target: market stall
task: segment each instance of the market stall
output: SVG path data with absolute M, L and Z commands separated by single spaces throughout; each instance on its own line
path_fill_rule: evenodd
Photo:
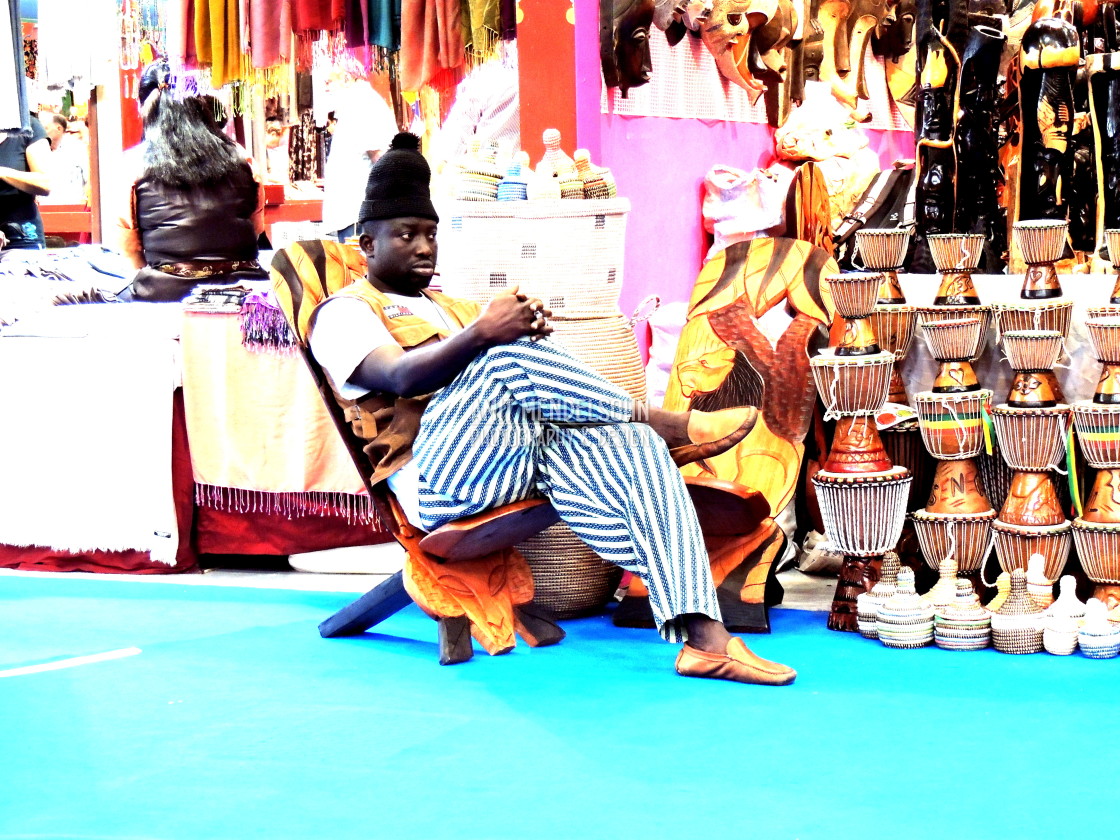
M 375 543 L 386 539 L 361 490 L 352 462 L 337 440 L 318 395 L 299 357 L 273 349 L 245 347 L 238 312 L 187 312 L 178 304 L 43 305 L 43 295 L 58 295 L 79 284 L 61 272 L 77 273 L 73 260 L 52 260 L 51 277 L 28 275 L 36 261 L 4 260 L 7 301 L 21 316 L 0 331 L 1 368 L 7 407 L 0 428 L 0 445 L 8 464 L 3 503 L 7 512 L 0 531 L 0 567 L 97 571 L 168 572 L 194 569 L 199 554 L 292 554 L 332 547 Z M 10 289 L 22 283 L 30 287 L 21 300 Z M 68 381 L 64 398 L 57 387 L 61 371 Z

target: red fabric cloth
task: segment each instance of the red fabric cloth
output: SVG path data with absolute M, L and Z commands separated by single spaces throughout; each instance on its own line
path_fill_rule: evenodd
M 461 26 L 461 6 L 459 0 L 402 0 L 400 66 L 402 90 L 417 91 L 442 70 L 461 66 L 465 60 Z
M 346 17 L 346 0 L 292 0 L 292 19 L 293 27 L 296 31 L 313 30 L 332 30 L 340 28 Z
M 292 0 L 242 0 L 249 3 L 250 37 L 252 63 L 255 68 L 266 68 L 291 59 L 292 7 Z
M 312 516 L 287 519 L 281 514 L 228 512 L 199 506 L 196 510 L 194 546 L 200 554 L 239 554 L 288 555 L 333 548 L 375 544 L 393 541 L 391 534 L 375 533 L 369 525 L 349 524 L 344 518 L 328 516 Z

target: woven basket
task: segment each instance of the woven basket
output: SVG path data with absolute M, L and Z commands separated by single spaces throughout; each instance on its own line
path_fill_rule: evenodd
M 1104 603 L 1093 597 L 1086 603 L 1086 613 L 1078 634 L 1078 644 L 1085 657 L 1100 659 L 1116 657 L 1120 652 L 1120 629 L 1108 621 L 1107 608 Z
M 1012 654 L 1026 654 L 1040 652 L 1043 648 L 1043 639 L 1042 610 L 1030 599 L 1026 586 L 1026 571 L 1018 568 L 1011 572 L 1011 588 L 1007 598 L 991 618 L 992 644 L 1000 652 Z
M 518 549 L 525 557 L 531 567 L 535 588 L 534 604 L 544 607 L 560 620 L 598 612 L 606 605 L 616 590 L 621 578 L 622 570 L 605 562 L 585 544 L 563 523 L 559 523 L 519 544 Z
M 438 209 L 441 215 L 439 260 L 443 292 L 485 304 L 498 292 L 514 284 L 525 294 L 542 299 L 555 317 L 570 318 L 611 317 L 618 313 L 622 285 L 626 219 L 631 205 L 626 198 L 568 201 L 559 199 L 522 202 L 443 202 Z
M 645 401 L 647 393 L 645 370 L 634 332 L 627 319 L 621 313 L 608 317 L 580 319 L 552 318 L 549 323 L 554 329 L 553 338 L 578 359 L 607 379 L 625 390 L 636 400 Z

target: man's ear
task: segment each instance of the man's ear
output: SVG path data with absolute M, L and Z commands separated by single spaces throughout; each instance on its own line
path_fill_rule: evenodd
M 362 232 L 359 237 L 359 247 L 365 257 L 370 258 L 374 257 L 375 247 L 375 240 L 371 235 L 365 232 Z

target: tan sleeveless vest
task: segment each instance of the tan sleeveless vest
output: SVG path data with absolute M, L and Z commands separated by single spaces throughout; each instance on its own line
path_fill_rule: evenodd
M 363 449 L 373 469 L 371 483 L 377 484 L 402 467 L 411 459 L 411 446 L 419 430 L 420 418 L 432 395 L 407 398 L 384 392 L 373 392 L 358 400 L 350 400 L 342 396 L 334 389 L 336 399 L 343 408 L 354 432 L 367 442 Z M 395 340 L 406 350 L 450 337 L 449 331 L 403 309 L 363 278 L 342 289 L 330 298 L 344 296 L 356 298 L 365 302 L 385 325 Z M 441 307 L 451 320 L 463 328 L 478 317 L 480 306 L 474 302 L 453 298 L 428 289 L 424 294 Z M 310 324 L 313 333 L 316 313 L 312 313 Z

